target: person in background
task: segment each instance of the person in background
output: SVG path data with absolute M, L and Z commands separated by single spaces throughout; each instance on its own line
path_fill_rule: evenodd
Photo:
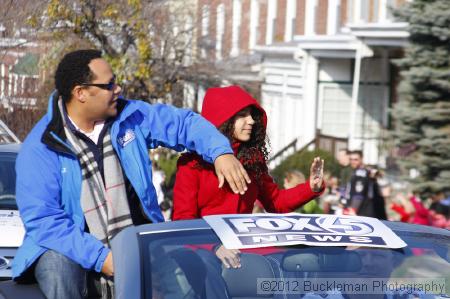
M 435 227 L 442 228 L 448 228 L 450 223 L 450 207 L 445 205 L 441 203 L 438 203 L 430 207 L 430 215 L 431 225 Z
M 163 216 L 166 222 L 167 221 L 171 221 L 172 212 L 172 208 L 171 201 L 164 199 L 160 204 L 160 206 Z
M 414 208 L 414 214 L 411 220 L 411 223 L 423 225 L 431 225 L 431 221 L 430 212 L 423 204 L 422 201 L 419 196 L 418 193 L 413 193 L 409 195 L 409 198 L 410 202 Z
M 415 211 L 413 206 L 406 196 L 401 193 L 397 193 L 399 194 L 396 194 L 392 201 L 392 202 L 389 207 L 392 210 L 398 214 L 401 222 L 405 222 L 407 223 L 412 221 L 413 217 Z
M 337 156 L 337 160 L 339 164 L 341 167 L 339 175 L 339 183 L 341 188 L 345 188 L 350 181 L 351 176 L 353 171 L 350 165 L 349 150 L 347 149 L 340 149 L 338 152 Z
M 284 182 L 283 185 L 285 189 L 289 189 L 294 187 L 300 184 L 304 184 L 306 181 L 305 177 L 303 173 L 297 170 L 292 170 L 286 172 L 283 182 Z M 296 212 L 306 214 L 320 214 L 324 213 L 317 201 L 317 199 L 314 199 L 305 204 L 299 208 L 294 211 Z
M 362 151 L 358 150 L 350 151 L 350 165 L 353 171 L 350 181 L 347 187 L 346 193 L 348 197 L 347 208 L 345 213 L 350 214 L 355 214 L 361 216 L 367 216 L 385 220 L 387 219 L 385 207 L 385 202 L 382 196 L 378 185 L 376 179 L 371 176 L 370 170 L 363 165 L 363 156 Z
M 329 180 L 327 178 L 327 190 L 322 197 L 323 205 L 323 211 L 327 214 L 342 215 L 343 211 L 344 205 L 342 201 L 342 195 L 341 191 L 339 187 L 339 181 L 337 177 L 332 176 Z
M 450 196 L 447 196 L 447 197 L 441 200 L 441 202 L 442 204 L 450 207 Z
M 446 205 L 445 197 L 445 193 L 441 191 L 439 192 L 437 192 L 431 195 L 431 200 L 430 209 L 433 209 L 438 206 L 444 204 L 442 205 Z
M 155 162 L 153 164 L 152 177 L 152 181 L 155 187 L 155 188 L 158 204 L 159 206 L 164 200 L 164 193 L 162 187 L 163 184 L 165 180 L 165 176 L 164 172 L 160 169 L 159 165 Z
M 443 228 L 450 229 L 450 208 L 446 205 L 442 203 L 443 193 L 441 192 L 431 197 L 432 202 L 430 208 L 426 208 L 419 196 L 418 193 L 414 193 L 410 194 L 409 198 L 410 202 L 414 208 L 414 214 L 410 222 L 416 224 L 424 225 L 428 225 Z

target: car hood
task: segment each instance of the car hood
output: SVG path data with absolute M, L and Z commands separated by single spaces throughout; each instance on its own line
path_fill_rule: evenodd
M 19 247 L 22 243 L 25 232 L 24 226 L 19 214 L 18 210 L 0 210 L 0 228 L 2 237 L 0 239 L 0 247 Z

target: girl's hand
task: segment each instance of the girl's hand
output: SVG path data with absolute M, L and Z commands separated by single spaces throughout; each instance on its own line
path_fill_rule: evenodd
M 319 157 L 315 157 L 312 163 L 310 171 L 310 186 L 314 193 L 315 192 L 320 192 L 322 188 L 323 184 L 324 161 L 324 160 Z
M 216 255 L 222 262 L 225 267 L 228 268 L 232 267 L 233 268 L 239 268 L 241 267 L 239 255 L 240 251 L 236 249 L 227 249 L 222 245 L 215 251 Z

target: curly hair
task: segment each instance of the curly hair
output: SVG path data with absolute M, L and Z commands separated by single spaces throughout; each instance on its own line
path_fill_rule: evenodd
M 101 51 L 95 50 L 78 50 L 66 54 L 59 63 L 56 70 L 54 79 L 55 81 L 55 86 L 62 98 L 64 102 L 68 102 L 71 97 L 71 93 L 74 87 L 83 83 L 88 83 L 95 79 L 93 74 L 88 65 L 94 59 L 101 58 Z
M 238 149 L 237 153 L 237 157 L 243 165 L 245 169 L 255 176 L 257 182 L 263 173 L 267 172 L 267 163 L 269 155 L 268 142 L 269 144 L 266 134 L 266 129 L 263 122 L 263 114 L 260 110 L 253 106 L 251 106 L 251 115 L 255 122 L 253 126 L 250 140 L 241 144 Z M 234 125 L 237 113 L 235 115 L 220 126 L 219 131 L 227 137 L 231 144 L 233 141 Z

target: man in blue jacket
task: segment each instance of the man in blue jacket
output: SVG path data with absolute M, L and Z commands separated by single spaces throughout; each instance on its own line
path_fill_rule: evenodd
M 13 262 L 13 276 L 17 280 L 30 275 L 35 277 L 46 298 L 84 298 L 88 292 L 88 283 L 95 281 L 100 285 L 103 297 L 112 297 L 113 258 L 109 246 L 111 239 L 121 230 L 128 226 L 163 221 L 152 182 L 152 168 L 147 149 L 163 146 L 180 151 L 185 149 L 195 151 L 207 161 L 214 163 L 221 186 L 226 180 L 235 193 L 244 193 L 250 180 L 246 172 L 234 156 L 228 140 L 203 118 L 191 111 L 160 104 L 151 105 L 142 101 L 126 100 L 120 97 L 121 87 L 117 84 L 110 66 L 101 56 L 101 52 L 94 50 L 82 50 L 68 53 L 58 65 L 55 76 L 56 91 L 50 96 L 48 112 L 36 125 L 23 143 L 16 165 L 17 178 L 16 195 L 19 208 L 26 230 L 25 238 Z

